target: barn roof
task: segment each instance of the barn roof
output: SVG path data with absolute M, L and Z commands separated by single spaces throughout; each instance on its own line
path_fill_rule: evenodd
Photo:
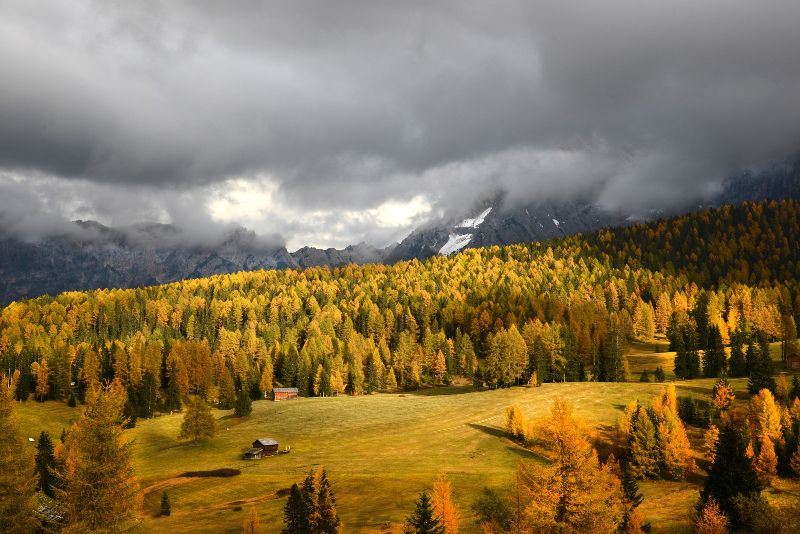
M 284 393 L 296 393 L 298 392 L 298 388 L 294 387 L 290 387 L 286 388 L 273 388 L 273 392 Z
M 277 441 L 271 438 L 261 438 L 256 440 L 261 446 L 265 446 L 278 445 Z
M 262 452 L 262 449 L 258 448 L 250 448 L 244 453 L 247 454 L 257 454 Z

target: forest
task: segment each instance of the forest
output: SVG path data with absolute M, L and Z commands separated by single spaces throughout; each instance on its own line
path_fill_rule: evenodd
M 15 398 L 83 402 L 88 390 L 118 378 L 129 394 L 125 413 L 133 419 L 180 408 L 183 397 L 198 394 L 216 407 L 231 408 L 239 391 L 257 400 L 279 386 L 298 387 L 301 396 L 328 396 L 414 388 L 466 379 L 478 386 L 500 387 L 523 383 L 558 381 L 625 381 L 628 377 L 624 354 L 627 341 L 666 333 L 676 351 L 676 373 L 679 377 L 718 376 L 722 367 L 710 359 L 714 348 L 783 341 L 783 355 L 796 350 L 796 324 L 800 316 L 800 251 L 795 245 L 800 237 L 797 200 L 727 206 L 694 214 L 546 242 L 467 250 L 457 255 L 395 264 L 238 273 L 153 287 L 74 292 L 10 304 L 0 312 L 0 363 L 8 375 L 19 370 Z M 731 363 L 733 376 L 749 376 L 752 367 Z

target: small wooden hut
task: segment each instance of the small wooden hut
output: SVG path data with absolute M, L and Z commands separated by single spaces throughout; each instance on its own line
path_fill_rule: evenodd
M 263 452 L 262 448 L 251 448 L 246 451 L 244 455 L 244 459 L 249 460 L 258 460 L 262 458 Z
M 296 399 L 298 396 L 298 388 L 291 387 L 289 388 L 273 388 L 273 401 L 286 400 Z
M 788 369 L 796 369 L 800 370 L 800 354 L 794 353 L 787 356 L 786 364 Z
M 279 446 L 277 441 L 271 438 L 261 438 L 254 441 L 252 445 L 252 450 L 257 449 L 261 451 L 261 457 L 277 455 L 278 451 Z

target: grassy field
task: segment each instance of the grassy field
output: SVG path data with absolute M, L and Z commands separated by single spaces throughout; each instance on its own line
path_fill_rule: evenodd
M 255 402 L 252 416 L 237 420 L 229 412 L 217 411 L 219 433 L 212 441 L 198 446 L 176 441 L 182 416 L 176 413 L 141 422 L 127 434 L 135 443 L 135 468 L 144 492 L 142 512 L 148 532 L 238 532 L 250 506 L 256 507 L 268 532 L 279 532 L 284 499 L 275 493 L 302 479 L 313 465 L 325 465 L 331 478 L 346 532 L 386 532 L 399 525 L 410 512 L 419 491 L 430 488 L 438 472 L 445 472 L 454 484 L 454 496 L 463 513 L 463 532 L 477 532 L 469 506 L 485 485 L 503 489 L 510 484 L 516 464 L 532 455 L 505 438 L 501 430 L 505 406 L 519 403 L 530 419 L 546 416 L 552 399 L 563 396 L 573 404 L 577 413 L 595 429 L 598 448 L 605 455 L 614 432 L 614 426 L 625 404 L 634 397 L 648 403 L 661 385 L 633 383 L 549 383 L 541 387 L 475 392 L 465 388 L 442 388 L 411 394 L 383 394 L 370 396 L 304 399 L 275 403 L 267 401 Z M 700 468 L 684 482 L 649 482 L 640 484 L 646 499 L 641 510 L 657 532 L 683 532 L 688 530 L 688 514 L 702 484 L 703 472 Z M 56 437 L 80 413 L 61 404 L 26 402 L 18 410 L 29 435 L 34 437 L 44 428 Z M 249 463 L 241 459 L 243 451 L 258 437 L 272 437 L 291 448 L 292 453 Z M 184 471 L 239 468 L 242 475 L 230 478 L 177 478 Z M 780 502 L 800 502 L 800 484 L 784 483 L 768 496 Z M 678 395 L 707 395 L 713 380 L 677 382 Z M 162 489 L 169 489 L 173 514 L 169 519 L 156 517 Z M 733 382 L 742 400 L 746 382 L 740 379 Z M 701 433 L 691 429 L 692 442 L 700 449 Z

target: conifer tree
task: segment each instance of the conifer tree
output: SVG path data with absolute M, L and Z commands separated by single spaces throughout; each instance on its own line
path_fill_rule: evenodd
M 387 373 L 386 384 L 386 388 L 388 391 L 392 391 L 396 390 L 398 386 L 394 369 L 393 367 L 390 367 Z
M 796 399 L 800 398 L 800 375 L 794 375 L 792 381 L 792 386 L 789 393 L 789 399 L 790 403 Z
M 753 340 L 750 340 L 746 353 L 745 358 L 745 364 L 746 376 L 751 376 L 755 372 L 759 365 L 759 354 L 756 345 Z
M 767 343 L 766 347 L 761 347 L 758 352 L 758 356 L 755 361 L 755 365 L 750 374 L 750 379 L 748 382 L 748 389 L 751 394 L 755 394 L 763 389 L 767 389 L 774 394 L 776 391 L 776 383 L 773 374 L 773 366 L 769 351 L 769 347 Z M 748 355 L 753 345 L 751 342 L 751 347 L 748 348 Z
M 659 365 L 656 369 L 654 374 L 654 378 L 656 383 L 660 383 L 664 382 L 665 378 L 665 374 L 663 368 Z
M 168 378 L 166 394 L 164 405 L 165 410 L 170 412 L 175 411 L 180 411 L 182 407 L 181 398 L 180 387 L 178 383 L 178 371 L 176 362 L 173 360 L 171 363 Z
M 521 440 L 525 439 L 526 433 L 526 423 L 524 414 L 518 404 L 506 408 L 505 415 L 505 428 L 507 433 L 515 440 Z
M 761 437 L 759 454 L 755 457 L 754 466 L 760 482 L 764 487 L 769 486 L 777 475 L 777 466 L 778 460 L 774 448 L 773 442 L 765 435 Z
M 765 436 L 774 442 L 781 437 L 781 412 L 771 392 L 767 389 L 763 389 L 751 398 L 748 419 L 751 435 L 756 442 L 760 442 Z
M 250 415 L 252 412 L 252 400 L 247 392 L 244 387 L 238 391 L 236 395 L 236 400 L 234 408 L 234 415 L 237 417 L 244 417 Z
M 444 534 L 444 527 L 441 523 L 440 519 L 434 516 L 434 512 L 430 496 L 427 492 L 422 492 L 416 503 L 414 513 L 407 518 L 404 530 L 404 534 Z
M 729 360 L 729 373 L 731 377 L 742 377 L 747 375 L 747 366 L 746 364 L 740 335 L 737 333 L 731 338 L 731 354 Z
M 715 460 L 717 445 L 718 445 L 720 432 L 718 426 L 711 424 L 704 435 L 704 447 L 708 459 L 712 464 Z
M 440 474 L 434 484 L 432 500 L 434 513 L 434 516 L 440 518 L 443 528 L 444 534 L 458 534 L 459 529 L 460 513 L 458 508 L 452 501 L 452 490 L 450 482 L 444 474 Z
M 734 392 L 733 388 L 725 376 L 717 379 L 712 389 L 712 403 L 721 411 L 726 411 L 732 404 L 735 398 Z
M 339 534 L 342 530 L 342 524 L 336 508 L 336 500 L 329 482 L 326 471 L 322 469 L 319 479 L 318 498 L 317 500 L 319 509 L 317 525 L 314 533 L 323 534 Z
M 171 505 L 169 497 L 166 489 L 162 494 L 160 506 L 160 516 L 171 516 Z
M 37 531 L 39 522 L 35 514 L 36 506 L 35 490 L 36 486 L 35 466 L 32 454 L 26 447 L 14 415 L 14 406 L 15 382 L 20 376 L 16 371 L 12 378 L 0 372 L 0 524 L 10 534 L 26 534 Z
M 209 406 L 202 398 L 198 397 L 194 401 L 189 403 L 188 408 L 184 416 L 178 438 L 180 440 L 191 439 L 194 443 L 204 439 L 209 439 L 213 437 L 215 432 L 215 421 L 213 415 Z
M 707 378 L 714 378 L 718 377 L 723 373 L 727 372 L 726 356 L 722 336 L 718 327 L 715 325 L 709 327 L 708 336 L 709 345 L 704 352 L 703 359 L 703 375 Z
M 652 411 L 656 424 L 656 433 L 661 464 L 661 473 L 664 478 L 673 479 L 680 479 L 695 465 L 692 456 L 692 452 L 684 424 L 679 417 L 674 383 L 667 386 L 663 388 L 660 394 L 654 399 Z
M 284 534 L 311 534 L 311 528 L 308 516 L 309 514 L 303 494 L 299 486 L 296 483 L 291 486 L 290 494 L 284 509 L 284 527 L 281 532 Z
M 624 495 L 620 481 L 608 465 L 600 466 L 596 452 L 584 436 L 582 428 L 572 415 L 571 407 L 564 400 L 556 399 L 551 409 L 551 416 L 543 423 L 538 432 L 544 446 L 548 452 L 551 464 L 545 467 L 532 463 L 521 463 L 518 468 L 517 479 L 529 497 L 524 513 L 524 526 L 532 531 L 613 532 L 623 522 L 625 514 Z
M 647 410 L 637 403 L 635 409 L 630 416 L 630 428 L 628 437 L 627 466 L 635 478 L 657 478 L 659 474 L 659 454 L 655 428 Z
M 126 401 L 125 389 L 118 379 L 111 384 L 92 393 L 87 397 L 87 407 L 73 431 L 69 433 L 66 446 L 65 465 L 62 486 L 56 493 L 64 512 L 66 526 L 61 532 L 94 532 L 98 531 L 127 532 L 137 528 L 136 499 L 138 488 L 131 463 L 132 457 L 131 445 L 123 435 L 123 408 Z
M 716 454 L 701 492 L 701 501 L 704 505 L 712 498 L 729 518 L 734 518 L 735 510 L 735 498 L 740 495 L 751 497 L 759 495 L 762 489 L 755 470 L 748 454 L 748 446 L 749 440 L 746 434 L 746 430 L 741 430 L 729 422 L 720 432 L 719 438 L 716 449 Z
M 648 372 L 646 369 L 641 372 L 639 381 L 642 383 L 649 383 L 650 381 Z
M 55 465 L 54 446 L 48 432 L 42 431 L 38 439 L 36 457 L 35 455 L 36 472 L 39 478 L 38 488 L 49 497 L 54 497 L 54 487 L 56 484 L 56 476 L 54 472 Z

